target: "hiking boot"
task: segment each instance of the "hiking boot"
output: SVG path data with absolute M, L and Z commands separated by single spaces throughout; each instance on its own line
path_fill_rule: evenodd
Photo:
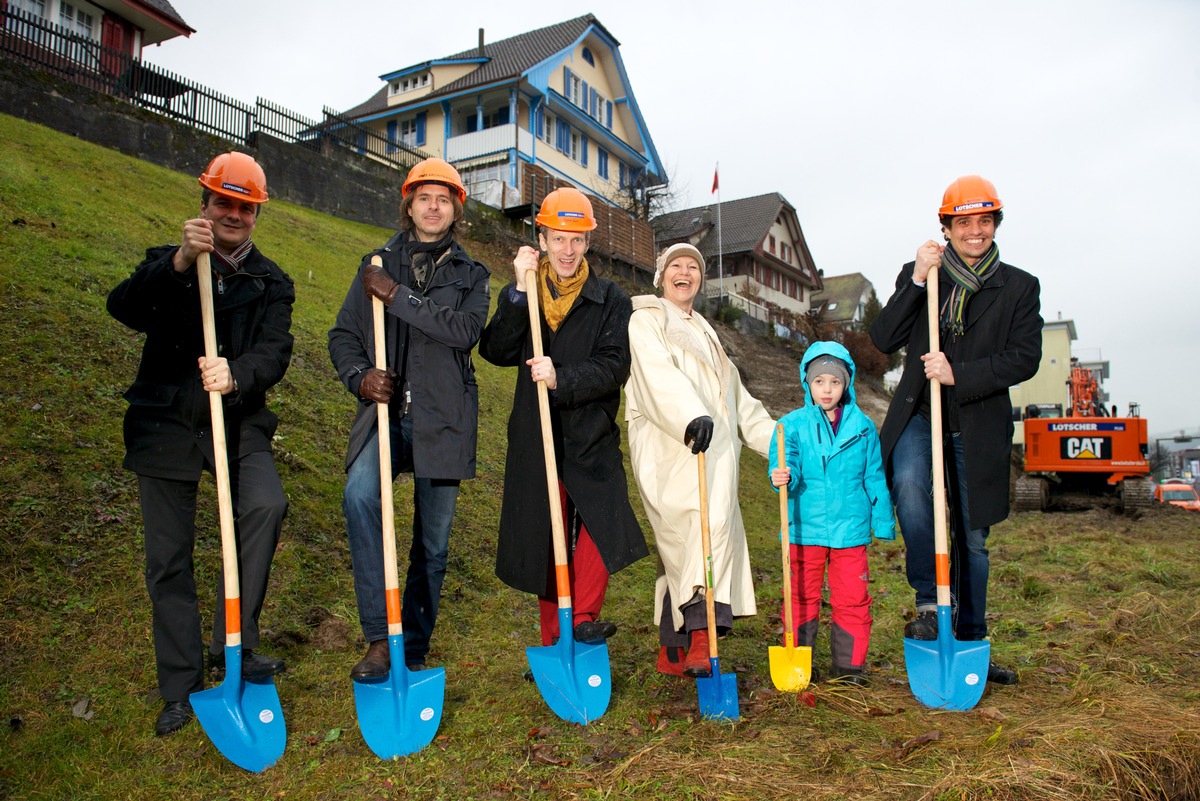
M 938 636 L 938 615 L 935 609 L 918 612 L 917 617 L 905 625 L 904 638 L 926 641 L 936 640 Z
M 835 667 L 831 668 L 830 682 L 852 685 L 860 687 L 865 687 L 869 685 L 869 680 L 861 669 Z M 813 681 L 816 681 L 816 672 L 814 668 L 814 674 Z
M 361 681 L 368 681 L 380 679 L 388 675 L 390 667 L 389 643 L 387 639 L 382 639 L 371 642 L 363 659 L 353 666 L 351 672 L 351 679 Z
M 167 702 L 157 719 L 155 729 L 156 736 L 164 737 L 180 729 L 193 719 L 194 713 L 189 701 Z
M 706 678 L 711 676 L 711 664 L 709 652 L 709 639 L 707 630 L 701 629 L 690 632 L 690 646 L 683 665 L 683 675 L 695 678 Z
M 267 656 L 249 649 L 243 649 L 241 671 L 243 679 L 252 680 L 262 680 L 286 671 L 286 664 L 283 659 Z M 225 654 L 223 650 L 216 654 L 210 654 L 210 674 L 214 681 L 223 681 L 226 675 Z
M 583 621 L 574 627 L 574 641 L 590 644 L 594 644 L 602 642 L 616 633 L 618 627 L 613 623 L 606 621 Z
M 656 667 L 658 672 L 667 675 L 681 677 L 683 676 L 683 648 L 672 646 L 661 646 Z
M 1008 686 L 1016 685 L 1019 681 L 1018 675 L 1014 670 L 1000 666 L 993 662 L 989 662 L 987 677 L 987 681 L 993 683 Z

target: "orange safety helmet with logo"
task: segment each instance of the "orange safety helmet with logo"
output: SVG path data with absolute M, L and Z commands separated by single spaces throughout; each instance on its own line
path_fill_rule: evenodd
M 978 175 L 967 175 L 959 178 L 950 184 L 945 191 L 938 216 L 956 216 L 992 213 L 1000 210 L 1003 206 L 992 183 Z
M 268 199 L 265 173 L 254 158 L 244 153 L 230 152 L 216 156 L 198 180 L 201 185 L 214 193 L 255 204 L 265 203 Z
M 425 183 L 435 183 L 443 185 L 455 191 L 460 202 L 465 203 L 467 194 L 458 172 L 452 165 L 440 158 L 430 157 L 411 168 L 401 189 L 402 197 L 407 197 L 414 188 Z
M 583 233 L 594 230 L 597 226 L 591 203 L 587 197 L 577 189 L 569 187 L 555 189 L 545 197 L 535 220 L 536 224 L 554 230 Z

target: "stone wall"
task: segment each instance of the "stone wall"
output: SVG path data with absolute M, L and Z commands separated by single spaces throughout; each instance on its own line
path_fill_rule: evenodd
M 268 190 L 272 198 L 285 200 L 342 218 L 394 229 L 397 224 L 400 188 L 406 174 L 332 145 L 322 153 L 260 133 L 249 144 L 229 141 L 104 94 L 5 59 L 0 59 L 0 111 L 192 176 L 198 176 L 216 154 L 234 149 L 249 153 L 263 166 L 268 178 Z

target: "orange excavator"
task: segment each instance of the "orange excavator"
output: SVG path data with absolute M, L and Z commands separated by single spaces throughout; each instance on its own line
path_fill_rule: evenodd
M 1070 406 L 1067 416 L 1044 416 L 1043 406 L 1027 406 L 1024 422 L 1024 473 L 1016 480 L 1014 506 L 1016 511 L 1045 511 L 1052 496 L 1062 493 L 1115 496 L 1122 511 L 1151 506 L 1153 486 L 1150 480 L 1147 421 L 1139 415 L 1139 404 L 1131 404 L 1127 417 L 1117 417 L 1115 405 L 1110 413 L 1100 400 L 1098 379 L 1092 370 L 1073 363 L 1068 383 Z

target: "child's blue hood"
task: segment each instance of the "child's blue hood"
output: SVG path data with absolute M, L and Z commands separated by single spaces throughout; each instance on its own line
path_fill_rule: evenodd
M 839 343 L 831 341 L 821 341 L 811 344 L 805 352 L 799 367 L 800 382 L 804 393 L 806 406 L 813 404 L 809 392 L 809 387 L 805 379 L 807 368 L 810 362 L 819 356 L 828 355 L 841 359 L 847 364 L 849 372 L 849 382 L 845 392 L 846 401 L 844 405 L 856 405 L 855 384 L 856 367 L 847 349 Z

